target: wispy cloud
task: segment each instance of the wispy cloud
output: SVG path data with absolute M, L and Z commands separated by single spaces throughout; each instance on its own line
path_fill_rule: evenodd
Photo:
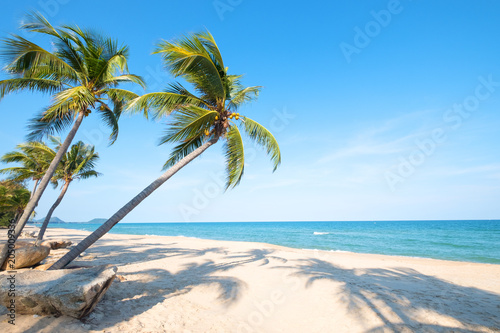
M 397 117 L 386 120 L 377 126 L 373 126 L 366 128 L 359 132 L 354 134 L 352 138 L 346 139 L 346 145 L 340 148 L 326 154 L 318 160 L 318 163 L 324 163 L 339 159 L 355 157 L 360 157 L 368 155 L 377 156 L 385 156 L 404 152 L 411 148 L 414 140 L 425 132 L 425 126 L 417 125 L 422 123 L 414 121 L 421 118 L 431 112 L 427 110 L 425 111 L 420 111 L 404 114 Z

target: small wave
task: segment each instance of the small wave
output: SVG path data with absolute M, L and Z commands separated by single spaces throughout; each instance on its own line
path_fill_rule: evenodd
M 338 250 L 334 250 L 318 249 L 314 249 L 302 248 L 302 250 L 310 251 L 321 252 L 341 253 L 353 253 L 352 251 Z
M 331 233 L 328 232 L 313 232 L 313 235 L 327 235 Z

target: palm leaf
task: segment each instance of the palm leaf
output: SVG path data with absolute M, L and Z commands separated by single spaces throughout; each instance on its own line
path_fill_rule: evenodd
M 156 92 L 146 94 L 134 99 L 128 105 L 126 109 L 134 113 L 143 111 L 145 113 L 151 110 L 156 118 L 169 115 L 172 111 L 185 105 L 193 104 L 198 106 L 199 102 L 198 99 L 187 96 L 169 92 Z
M 95 106 L 96 100 L 91 91 L 85 86 L 77 86 L 63 90 L 55 95 L 54 96 L 54 101 L 46 110 L 43 117 L 43 120 L 47 120 L 56 117 L 61 118 L 64 114 L 69 113 L 78 112 L 87 110 L 87 108 Z
M 240 105 L 257 99 L 262 88 L 261 86 L 252 86 L 254 87 L 249 87 L 236 91 L 232 94 L 230 102 L 228 104 L 227 108 L 233 110 L 237 109 Z
M 68 128 L 73 124 L 74 118 L 73 113 L 66 113 L 59 117 L 54 117 L 50 118 L 43 112 L 31 119 L 28 124 L 28 130 L 29 132 L 26 137 L 28 141 L 42 141 L 46 137 L 63 131 Z
M 274 165 L 274 172 L 281 163 L 281 155 L 278 143 L 274 136 L 263 126 L 247 117 L 244 117 L 243 123 L 244 128 L 246 132 L 254 141 L 262 146 L 266 149 L 267 153 L 270 157 Z
M 203 144 L 203 134 L 201 134 L 185 141 L 181 143 L 173 148 L 169 158 L 163 166 L 163 170 L 170 168 L 183 158 Z
M 224 146 L 226 162 L 226 170 L 227 176 L 226 185 L 226 189 L 233 188 L 239 184 L 243 175 L 244 171 L 244 151 L 243 142 L 240 131 L 237 126 L 231 126 L 226 136 L 226 142 Z
M 128 82 L 139 84 L 142 88 L 146 89 L 146 84 L 142 78 L 141 76 L 130 74 L 122 74 L 122 75 L 111 77 L 104 81 L 103 84 L 106 85 L 116 85 L 119 83 L 130 83 Z
M 111 146 L 115 142 L 118 136 L 119 130 L 118 121 L 121 115 L 124 103 L 120 101 L 114 101 L 114 110 L 112 110 L 106 105 L 102 103 L 103 108 L 100 108 L 98 112 L 101 116 L 101 118 L 106 125 L 111 128 L 111 133 L 109 138 Z
M 26 90 L 33 91 L 38 91 L 46 93 L 53 93 L 61 90 L 63 84 L 58 81 L 40 78 L 14 78 L 0 81 L 0 100 L 8 93 Z
M 78 80 L 78 73 L 71 66 L 58 56 L 27 40 L 20 36 L 12 35 L 12 38 L 2 39 L 3 45 L 1 52 L 2 56 L 8 64 L 7 67 L 10 73 L 22 74 L 31 69 L 40 66 L 47 66 L 54 72 Z
M 174 41 L 173 42 L 163 41 L 158 44 L 154 52 L 156 54 L 162 54 L 167 67 L 172 75 L 176 77 L 181 76 L 196 87 L 198 91 L 213 99 L 211 100 L 224 99 L 226 95 L 222 79 L 225 73 L 224 68 L 217 63 L 211 55 L 211 52 L 206 48 L 205 44 L 210 43 L 206 39 L 202 40 L 196 34 L 192 34 Z
M 167 130 L 165 134 L 160 140 L 160 145 L 166 143 L 184 141 L 190 140 L 203 134 L 207 129 L 208 131 L 215 120 L 215 117 L 219 114 L 215 111 L 211 111 L 201 108 L 193 106 L 190 106 L 177 111 L 170 122 Z

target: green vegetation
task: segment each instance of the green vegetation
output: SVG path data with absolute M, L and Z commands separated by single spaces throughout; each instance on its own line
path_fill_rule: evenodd
M 261 87 L 243 87 L 240 81 L 241 75 L 229 75 L 222 59 L 218 46 L 209 32 L 190 35 L 171 42 L 166 41 L 159 43 L 155 52 L 162 55 L 166 67 L 174 77 L 181 77 L 194 86 L 195 94 L 190 92 L 178 82 L 172 84 L 163 92 L 150 93 L 133 100 L 128 107 L 133 112 L 152 113 L 155 118 L 169 117 L 165 136 L 161 140 L 161 144 L 168 143 L 176 144 L 164 167 L 167 171 L 148 186 L 95 231 L 49 268 L 56 269 L 64 267 L 105 234 L 125 216 L 178 171 L 220 140 L 224 141 L 227 177 L 226 189 L 236 186 L 242 178 L 244 169 L 244 151 L 241 131 L 246 132 L 251 138 L 264 147 L 271 158 L 275 170 L 281 162 L 281 154 L 276 140 L 272 134 L 261 125 L 247 117 L 241 116 L 236 112 L 241 105 L 256 98 Z
M 99 155 L 94 152 L 94 146 L 84 144 L 81 140 L 78 143 L 74 144 L 68 152 L 64 156 L 55 174 L 56 179 L 63 181 L 62 189 L 60 195 L 50 209 L 45 218 L 37 237 L 37 241 L 41 241 L 44 235 L 53 213 L 63 199 L 67 191 L 69 186 L 74 180 L 87 179 L 93 177 L 97 177 L 101 174 L 94 170 L 96 161 L 99 159 Z
M 127 73 L 128 46 L 118 46 L 117 41 L 89 30 L 83 30 L 79 27 L 66 25 L 58 28 L 54 27 L 40 14 L 32 13 L 20 28 L 44 37 L 49 37 L 54 51 L 49 51 L 23 37 L 14 34 L 4 40 L 0 55 L 7 63 L 5 69 L 12 78 L 0 81 L 0 100 L 7 94 L 26 90 L 52 94 L 52 104 L 33 119 L 29 139 L 38 139 L 71 126 L 71 129 L 45 173 L 19 221 L 15 231 L 15 238 L 17 239 L 41 197 L 64 155 L 67 151 L 83 120 L 93 112 L 99 114 L 103 122 L 111 128 L 110 140 L 114 143 L 118 134 L 118 121 L 125 103 L 138 96 L 130 91 L 116 88 L 121 82 L 132 83 L 144 86 L 144 82 L 139 76 Z M 4 245 L 0 254 L 0 264 L 5 261 L 7 253 L 7 245 Z
M 0 181 L 0 227 L 7 227 L 12 220 L 16 221 L 22 213 L 30 198 L 30 191 L 21 183 L 8 180 L 3 180 L 5 181 Z
M 213 36 L 208 32 L 190 34 L 175 40 L 158 42 L 154 53 L 162 56 L 165 67 L 173 77 L 181 78 L 190 85 L 191 92 L 179 82 L 172 82 L 163 92 L 154 92 L 139 96 L 130 91 L 117 88 L 120 83 L 131 83 L 145 86 L 141 77 L 128 73 L 128 47 L 119 45 L 115 40 L 77 26 L 54 27 L 41 15 L 32 13 L 20 28 L 44 37 L 49 37 L 54 51 L 49 51 L 22 37 L 14 34 L 3 40 L 0 56 L 7 60 L 6 71 L 12 77 L 0 82 L 0 99 L 10 93 L 26 90 L 52 94 L 52 103 L 30 121 L 29 141 L 40 141 L 48 136 L 56 146 L 54 150 L 39 142 L 30 142 L 18 146 L 18 151 L 3 159 L 8 163 L 15 162 L 21 165 L 2 170 L 13 180 L 29 180 L 34 182 L 31 198 L 18 193 L 23 205 L 16 206 L 15 215 L 18 220 L 15 232 L 16 240 L 49 183 L 64 182 L 61 194 L 48 213 L 39 236 L 40 241 L 55 208 L 59 205 L 71 181 L 95 176 L 94 163 L 98 157 L 93 148 L 80 142 L 68 150 L 84 118 L 93 113 L 99 114 L 103 122 L 111 128 L 110 143 L 114 142 L 118 135 L 118 120 L 123 112 L 138 113 L 158 119 L 167 118 L 167 129 L 159 144 L 174 144 L 171 155 L 162 168 L 166 171 L 54 265 L 50 269 L 62 268 L 111 229 L 118 222 L 177 172 L 217 142 L 222 141 L 227 175 L 226 190 L 239 185 L 244 173 L 245 161 L 243 133 L 264 148 L 272 161 L 274 170 L 281 164 L 281 154 L 277 141 L 267 129 L 255 121 L 238 113 L 240 106 L 257 99 L 261 86 L 243 87 L 242 76 L 229 74 Z M 50 135 L 71 128 L 63 143 Z M 0 265 L 5 260 L 8 247 L 4 246 L 0 255 Z M 14 192 L 4 191 L 4 198 L 14 198 Z

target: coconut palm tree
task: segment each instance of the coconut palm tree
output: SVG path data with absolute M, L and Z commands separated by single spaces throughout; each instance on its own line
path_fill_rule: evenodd
M 71 127 L 67 136 L 40 182 L 36 191 L 26 208 L 15 229 L 14 240 L 18 237 L 47 186 L 57 167 L 70 145 L 84 118 L 94 112 L 99 114 L 106 125 L 112 128 L 110 139 L 114 143 L 118 134 L 118 120 L 125 102 L 137 97 L 136 93 L 116 88 L 121 83 L 133 83 L 144 86 L 144 82 L 139 76 L 128 74 L 127 62 L 128 54 L 128 46 L 119 46 L 116 41 L 89 30 L 83 30 L 76 26 L 63 26 L 55 29 L 41 14 L 32 13 L 20 28 L 49 37 L 54 51 L 50 51 L 16 34 L 2 40 L 4 46 L 0 51 L 0 56 L 7 60 L 6 70 L 13 78 L 0 81 L 0 99 L 9 93 L 28 90 L 54 94 L 52 103 L 33 121 L 30 139 L 39 139 L 45 135 Z M 5 260 L 7 252 L 6 244 L 0 254 L 0 266 Z
M 97 177 L 101 174 L 94 170 L 96 161 L 99 159 L 99 154 L 94 152 L 95 146 L 87 145 L 80 141 L 70 147 L 72 148 L 64 155 L 59 167 L 56 171 L 57 178 L 63 181 L 62 189 L 60 194 L 55 202 L 51 207 L 48 212 L 41 227 L 37 237 L 37 243 L 42 240 L 53 213 L 64 197 L 67 191 L 69 186 L 74 180 L 87 179 L 91 177 Z
M 65 266 L 100 238 L 152 193 L 182 168 L 220 140 L 225 141 L 224 150 L 226 159 L 227 181 L 226 189 L 236 186 L 241 180 L 244 170 L 244 152 L 241 131 L 247 132 L 248 136 L 266 149 L 276 169 L 281 161 L 279 146 L 273 135 L 265 128 L 256 122 L 236 112 L 239 106 L 256 98 L 261 87 L 243 87 L 240 81 L 241 77 L 228 74 L 216 42 L 209 31 L 186 36 L 172 42 L 164 41 L 158 44 L 155 53 L 162 55 L 165 65 L 173 76 L 181 77 L 194 86 L 195 93 L 191 93 L 179 83 L 172 84 L 163 92 L 149 93 L 135 99 L 128 105 L 131 112 L 152 112 L 155 118 L 168 117 L 169 125 L 160 143 L 176 143 L 170 157 L 164 165 L 165 173 L 158 178 L 118 211 L 101 226 L 52 266 L 51 269 L 57 269 Z
M 7 153 L 0 158 L 0 162 L 7 163 L 18 163 L 18 166 L 0 169 L 0 174 L 7 174 L 10 181 L 19 182 L 30 180 L 34 182 L 33 188 L 31 192 L 31 198 L 36 190 L 39 183 L 56 154 L 56 151 L 43 142 L 32 141 L 17 145 L 16 150 Z M 56 144 L 60 144 L 55 137 L 50 136 L 49 140 Z M 57 180 L 53 177 L 50 182 L 55 186 L 57 186 Z
M 17 221 L 23 212 L 30 198 L 30 191 L 23 187 L 22 185 L 10 182 L 8 185 L 4 181 L 0 186 L 0 213 L 11 213 L 15 221 Z

